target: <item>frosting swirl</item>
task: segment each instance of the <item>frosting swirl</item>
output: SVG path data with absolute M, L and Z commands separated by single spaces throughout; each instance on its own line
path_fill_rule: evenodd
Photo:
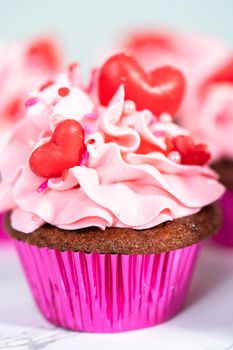
M 11 220 L 13 228 L 28 233 L 47 223 L 65 229 L 78 229 L 95 225 L 103 229 L 110 226 L 140 229 L 150 228 L 163 222 L 196 213 L 203 207 L 218 199 L 224 191 L 223 186 L 218 182 L 216 173 L 206 166 L 194 165 L 185 165 L 170 159 L 166 152 L 166 139 L 183 135 L 187 136 L 188 132 L 174 124 L 168 119 L 154 115 L 148 110 L 125 112 L 127 102 L 124 97 L 124 89 L 121 85 L 107 108 L 98 103 L 95 78 L 89 88 L 84 88 L 80 82 L 78 68 L 74 67 L 71 71 L 60 75 L 55 83 L 38 92 L 34 97 L 33 103 L 29 103 L 25 116 L 16 126 L 2 156 L 0 165 L 2 181 L 0 185 L 0 211 L 12 210 Z M 49 140 L 57 125 L 67 119 L 76 120 L 82 125 L 85 137 L 86 152 L 80 164 L 67 170 L 65 176 L 47 179 L 35 174 L 29 166 L 29 159 L 33 151 Z M 59 91 L 67 92 L 59 95 Z

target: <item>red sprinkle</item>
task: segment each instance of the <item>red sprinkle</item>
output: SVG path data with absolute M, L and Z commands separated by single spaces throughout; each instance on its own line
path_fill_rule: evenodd
M 92 120 L 96 120 L 97 119 L 99 115 L 96 113 L 89 113 L 84 116 L 84 117 Z
M 58 89 L 58 94 L 62 97 L 64 97 L 68 95 L 70 91 L 69 88 L 65 87 L 62 87 Z
M 40 89 L 38 90 L 41 91 L 42 91 L 54 84 L 54 81 L 52 80 L 48 80 L 48 81 L 41 85 Z
M 61 175 L 61 180 L 64 182 L 68 175 L 68 169 L 64 169 Z

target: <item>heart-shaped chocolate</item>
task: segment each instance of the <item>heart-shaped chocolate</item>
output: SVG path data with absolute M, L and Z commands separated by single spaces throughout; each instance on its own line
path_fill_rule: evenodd
M 29 160 L 29 164 L 31 169 L 36 175 L 47 178 L 53 178 L 60 177 L 65 169 L 71 168 L 79 164 L 82 158 L 83 154 L 85 150 L 84 137 L 84 132 L 82 127 L 80 123 L 74 120 L 68 119 L 57 125 L 54 131 L 50 141 L 42 145 L 35 149 L 31 155 Z
M 122 54 L 116 54 L 106 61 L 100 70 L 99 81 L 99 96 L 101 104 L 107 105 L 121 84 L 123 84 L 125 89 L 125 99 L 134 101 L 138 110 L 148 109 L 157 115 L 166 112 L 172 114 L 176 113 L 181 103 L 184 94 L 185 86 L 185 80 L 182 73 L 172 67 L 168 66 L 160 68 L 148 73 L 143 70 L 132 57 Z

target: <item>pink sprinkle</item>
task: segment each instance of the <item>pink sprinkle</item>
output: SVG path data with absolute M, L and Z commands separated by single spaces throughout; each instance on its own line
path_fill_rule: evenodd
M 157 130 L 159 131 L 155 131 L 154 134 L 156 137 L 162 137 L 166 136 L 166 132 L 163 130 Z
M 37 97 L 33 97 L 29 99 L 25 102 L 25 106 L 28 107 L 29 107 L 37 103 L 39 100 Z
M 98 114 L 96 113 L 88 113 L 90 114 L 86 114 L 85 117 L 86 118 L 93 120 L 96 120 L 98 118 Z
M 48 179 L 46 180 L 37 188 L 37 192 L 40 193 L 44 191 L 48 186 Z
M 83 166 L 87 164 L 89 158 L 89 154 L 87 150 L 84 154 L 82 159 L 80 163 L 80 166 Z
M 90 125 L 86 125 L 84 129 L 85 133 L 87 134 L 91 134 L 95 132 L 96 130 L 96 126 L 94 125 L 88 124 Z
M 152 114 L 151 122 L 158 122 L 158 117 L 154 114 Z

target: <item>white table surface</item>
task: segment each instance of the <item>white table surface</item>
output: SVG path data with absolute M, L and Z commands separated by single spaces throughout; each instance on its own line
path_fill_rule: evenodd
M 190 292 L 184 310 L 177 316 L 165 324 L 148 329 L 126 333 L 112 334 L 93 334 L 69 332 L 52 326 L 43 319 L 35 307 L 13 248 L 0 248 L 0 349 L 37 350 L 71 350 L 75 349 L 82 350 L 97 349 L 106 350 L 125 349 L 188 350 L 228 350 L 233 349 L 233 250 L 221 248 L 208 243 L 202 250 Z

